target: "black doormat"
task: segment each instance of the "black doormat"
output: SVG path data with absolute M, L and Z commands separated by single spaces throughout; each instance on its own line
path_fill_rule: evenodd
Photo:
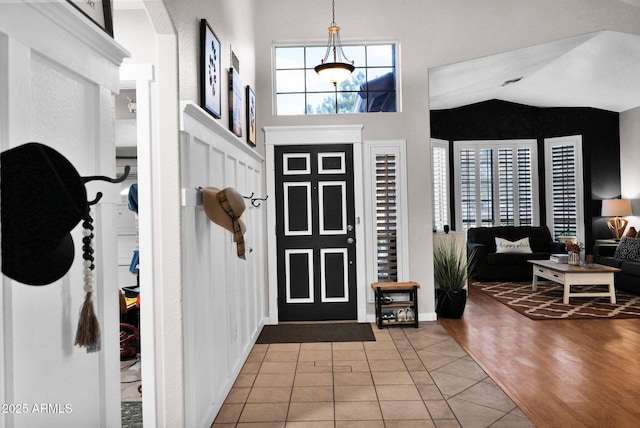
M 256 344 L 283 343 L 302 343 L 325 342 L 376 341 L 370 323 L 313 323 L 311 324 L 293 324 L 265 325 L 257 340 Z

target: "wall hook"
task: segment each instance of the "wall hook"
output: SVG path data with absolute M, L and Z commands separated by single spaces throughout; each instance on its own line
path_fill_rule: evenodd
M 80 177 L 85 184 L 92 181 L 104 181 L 112 183 L 118 183 L 122 182 L 128 178 L 130 171 L 130 167 L 131 166 L 127 165 L 124 167 L 124 171 L 123 175 L 114 179 L 106 176 L 94 176 Z M 97 192 L 96 198 L 91 201 L 87 201 L 89 206 L 97 204 L 103 196 L 102 192 Z
M 255 193 L 256 192 L 252 192 L 251 195 L 248 196 L 244 196 L 243 194 L 243 198 L 246 199 L 252 199 Z
M 251 200 L 251 204 L 256 208 L 261 206 L 261 202 L 259 201 L 266 201 L 268 198 L 268 194 L 266 197 L 262 198 L 252 198 Z M 252 195 L 253 197 L 253 192 Z
M 87 182 L 94 181 L 106 181 L 112 183 L 118 183 L 122 182 L 127 179 L 130 172 L 130 167 L 131 166 L 127 165 L 124 167 L 124 171 L 123 175 L 114 179 L 106 176 L 95 176 L 81 177 L 82 181 L 86 184 Z

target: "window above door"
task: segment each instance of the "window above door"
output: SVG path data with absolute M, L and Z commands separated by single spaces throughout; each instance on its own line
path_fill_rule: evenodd
M 376 112 L 397 112 L 397 82 L 396 63 L 397 49 L 394 43 L 377 44 L 343 45 L 347 58 L 354 61 L 355 69 L 350 78 L 335 86 L 319 77 L 314 69 L 324 56 L 327 46 L 278 46 L 274 48 L 275 67 L 274 102 L 276 115 L 342 114 Z

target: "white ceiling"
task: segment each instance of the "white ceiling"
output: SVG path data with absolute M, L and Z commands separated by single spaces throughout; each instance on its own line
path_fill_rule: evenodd
M 540 107 L 590 107 L 619 112 L 640 106 L 640 36 L 610 31 L 601 31 L 545 44 L 431 69 L 429 73 L 430 109 L 448 109 L 492 99 L 496 99 Z M 516 79 L 521 79 L 513 83 L 504 83 Z

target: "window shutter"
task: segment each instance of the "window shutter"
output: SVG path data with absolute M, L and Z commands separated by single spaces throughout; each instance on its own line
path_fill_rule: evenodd
M 448 206 L 449 202 L 448 197 L 448 188 L 449 184 L 448 171 L 448 161 L 447 149 L 444 147 L 439 147 L 434 145 L 432 149 L 433 177 L 434 203 L 434 225 L 440 228 L 444 225 L 449 223 Z
M 378 282 L 397 282 L 398 274 L 397 245 L 397 207 L 396 188 L 397 182 L 396 159 L 395 155 L 389 154 L 376 155 L 375 168 L 376 194 L 375 192 L 376 206 L 377 262 Z
M 494 216 L 494 206 L 495 202 L 494 195 L 494 180 L 493 149 L 480 149 L 479 164 L 480 201 L 479 212 L 480 226 L 486 227 L 495 225 Z
M 514 190 L 514 181 L 513 154 L 512 149 L 498 149 L 498 166 L 499 188 L 499 211 L 500 225 L 507 226 L 513 226 L 515 223 Z
M 537 189 L 533 179 L 536 168 L 535 158 L 536 154 L 535 140 L 518 140 L 505 142 L 488 141 L 468 142 L 453 142 L 456 149 L 456 180 L 461 180 L 456 198 L 456 206 L 460 211 L 461 222 L 457 225 L 465 231 L 472 227 L 505 226 L 532 226 L 538 217 L 534 202 L 537 197 Z
M 521 226 L 533 226 L 533 181 L 532 150 L 527 148 L 521 148 L 517 150 L 517 181 L 518 189 L 515 196 L 517 201 L 519 224 Z
M 573 145 L 558 145 L 552 147 L 552 171 L 551 169 L 553 186 L 552 193 L 553 215 L 553 236 L 556 237 L 563 235 L 576 236 L 577 210 L 576 168 L 575 149 Z
M 461 181 L 461 192 L 462 214 L 463 229 L 465 230 L 476 225 L 476 183 L 475 160 L 475 150 L 465 149 L 460 151 L 460 161 Z

